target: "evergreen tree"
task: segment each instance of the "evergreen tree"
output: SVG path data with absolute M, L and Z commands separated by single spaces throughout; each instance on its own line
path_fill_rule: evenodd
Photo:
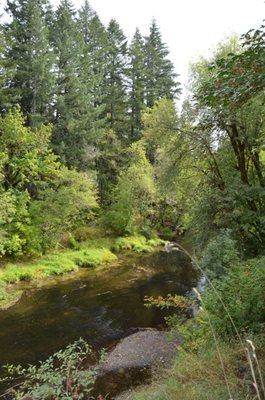
M 106 56 L 106 65 L 105 88 L 106 95 L 104 100 L 106 105 L 106 114 L 108 123 L 110 128 L 117 132 L 120 136 L 124 135 L 127 129 L 127 106 L 126 85 L 125 81 L 127 62 L 127 43 L 126 38 L 118 24 L 115 20 L 111 20 L 107 28 L 108 46 Z
M 87 44 L 88 52 L 90 60 L 90 67 L 92 78 L 91 78 L 93 90 L 93 94 L 94 106 L 97 107 L 101 106 L 103 112 L 105 108 L 104 99 L 104 81 L 107 67 L 106 62 L 106 56 L 107 48 L 108 44 L 107 33 L 104 26 L 96 13 L 90 21 L 89 30 L 89 41 Z
M 3 29 L 3 28 L 0 24 L 0 113 L 2 113 L 6 110 L 7 104 L 7 97 L 6 88 L 8 76 L 8 71 L 6 67 L 5 51 L 6 45 Z
M 95 144 L 101 131 L 105 124 L 104 112 L 105 106 L 103 102 L 103 84 L 105 72 L 105 55 L 107 42 L 107 38 L 105 28 L 96 14 L 91 8 L 87 0 L 79 13 L 78 23 L 82 36 L 82 51 L 80 75 L 82 86 L 87 98 L 87 105 L 90 111 L 90 117 L 91 133 L 87 143 Z
M 174 67 L 172 62 L 168 58 L 169 51 L 162 40 L 160 31 L 155 20 L 153 20 L 150 29 L 150 33 L 146 40 L 145 50 L 146 52 L 146 103 L 148 107 L 152 107 L 156 101 L 164 97 L 172 100 L 180 91 L 179 86 L 175 79 L 177 76 L 174 72 Z
M 11 17 L 11 21 L 5 25 L 6 37 L 7 43 L 6 58 L 8 62 L 8 68 L 12 70 L 12 78 L 9 83 L 10 101 L 12 104 L 19 102 L 22 110 L 26 115 L 28 123 L 32 125 L 38 124 L 47 118 L 50 114 L 53 80 L 52 72 L 53 58 L 49 42 L 49 31 L 46 22 L 45 16 L 47 5 L 46 0 L 7 0 L 7 10 Z
M 141 113 L 144 107 L 145 83 L 145 60 L 144 45 L 144 41 L 138 28 L 137 28 L 134 36 L 129 50 L 130 64 L 129 70 L 130 88 L 130 95 L 129 99 L 130 115 L 131 141 L 139 139 L 141 132 L 142 125 L 141 124 Z
M 89 93 L 87 93 L 87 87 L 82 80 L 82 68 L 81 64 L 82 52 L 82 37 L 78 30 L 75 12 L 69 0 L 62 0 L 56 12 L 56 18 L 54 26 L 54 34 L 53 38 L 57 60 L 57 85 L 56 90 L 55 113 L 53 140 L 54 146 L 56 151 L 60 156 L 63 162 L 70 166 L 74 166 L 80 168 L 84 168 L 88 157 L 86 153 L 87 136 L 90 129 L 90 111 L 89 106 L 90 102 Z

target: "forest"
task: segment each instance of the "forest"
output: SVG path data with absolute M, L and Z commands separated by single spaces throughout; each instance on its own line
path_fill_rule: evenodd
M 206 277 L 208 285 L 204 293 L 197 295 L 203 309 L 193 319 L 170 318 L 170 329 L 180 331 L 184 338 L 183 352 L 170 371 L 170 378 L 162 376 L 150 388 L 135 394 L 137 400 L 205 399 L 205 389 L 209 399 L 265 399 L 264 379 L 265 269 L 265 30 L 262 24 L 216 45 L 209 58 L 200 58 L 191 64 L 187 95 L 181 100 L 181 86 L 167 46 L 162 37 L 158 22 L 151 20 L 147 37 L 137 28 L 131 41 L 126 37 L 117 21 L 112 18 L 106 27 L 87 1 L 77 10 L 68 0 L 62 0 L 56 9 L 46 0 L 8 0 L 0 27 L 0 304 L 12 303 L 18 292 L 12 287 L 20 282 L 37 280 L 87 267 L 116 262 L 116 251 L 129 250 L 146 253 L 169 242 L 187 241 L 192 249 L 191 261 Z M 76 394 L 68 397 L 63 392 L 48 391 L 57 386 L 48 379 L 44 383 L 32 378 L 28 387 L 16 393 L 14 398 L 47 399 L 73 399 L 90 398 L 82 393 L 83 383 L 77 385 Z M 166 307 L 179 307 L 180 299 L 168 297 Z M 165 306 L 162 296 L 155 305 Z

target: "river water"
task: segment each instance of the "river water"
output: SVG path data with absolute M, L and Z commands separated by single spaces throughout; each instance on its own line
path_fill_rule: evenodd
M 169 253 L 158 252 L 151 255 L 140 256 L 133 254 L 128 254 L 121 257 L 121 261 L 116 265 L 103 270 L 87 270 L 66 279 L 58 279 L 43 287 L 26 290 L 20 301 L 9 309 L 0 312 L 0 361 L 2 365 L 8 363 L 16 364 L 34 363 L 43 359 L 81 337 L 85 339 L 96 348 L 106 347 L 132 332 L 135 328 L 152 327 L 163 327 L 165 313 L 154 308 L 145 308 L 144 303 L 144 297 L 171 294 L 186 295 L 197 282 L 197 275 L 189 261 L 182 253 L 176 252 Z

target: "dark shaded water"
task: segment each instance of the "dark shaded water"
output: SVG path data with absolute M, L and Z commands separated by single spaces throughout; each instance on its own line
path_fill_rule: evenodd
M 147 309 L 144 305 L 144 296 L 150 296 L 165 295 L 169 293 L 186 294 L 197 281 L 196 274 L 189 262 L 181 253 L 173 252 L 169 254 L 162 251 L 153 255 L 139 257 L 134 255 L 126 255 L 120 265 L 109 268 L 103 271 L 86 271 L 70 280 L 60 281 L 51 286 L 26 291 L 20 302 L 9 309 L 0 313 L 0 360 L 1 364 L 33 363 L 43 359 L 82 336 L 97 348 L 107 346 L 129 333 L 132 328 L 143 327 L 156 327 L 163 324 L 163 313 L 155 308 Z

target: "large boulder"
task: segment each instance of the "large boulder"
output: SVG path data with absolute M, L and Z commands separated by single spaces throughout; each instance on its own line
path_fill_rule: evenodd
M 158 364 L 162 364 L 169 361 L 176 350 L 177 345 L 180 341 L 169 339 L 166 332 L 159 331 L 152 329 L 143 330 L 133 334 L 121 340 L 113 350 L 109 353 L 100 369 L 101 373 L 127 370 L 133 368 L 140 368 L 151 367 Z
M 107 356 L 99 369 L 98 377 L 96 383 L 96 392 L 104 395 L 108 394 L 114 395 L 130 387 L 141 383 L 150 377 L 154 368 L 166 365 L 171 361 L 175 353 L 180 342 L 180 338 L 169 339 L 168 334 L 154 329 L 145 329 L 131 335 L 121 340 L 111 352 Z

